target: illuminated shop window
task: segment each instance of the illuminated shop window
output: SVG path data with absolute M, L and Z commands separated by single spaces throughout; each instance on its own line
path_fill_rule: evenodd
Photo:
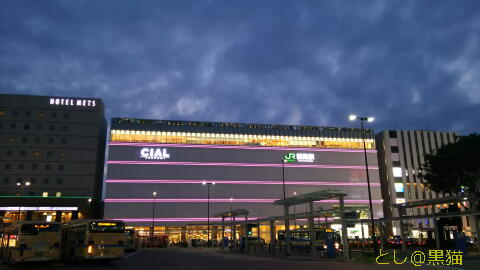
M 43 192 L 42 195 L 42 197 L 48 197 L 48 192 Z
M 394 167 L 392 168 L 393 172 L 393 176 L 396 177 L 402 177 L 402 168 L 400 167 Z
M 404 187 L 403 183 L 395 183 L 395 191 L 398 192 L 404 192 Z

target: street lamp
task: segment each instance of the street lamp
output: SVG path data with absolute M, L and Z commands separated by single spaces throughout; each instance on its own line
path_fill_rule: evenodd
M 209 204 L 210 196 L 210 185 L 215 185 L 215 182 L 208 182 L 204 181 L 203 180 L 202 185 L 207 186 L 207 247 L 209 247 L 210 243 L 210 225 L 209 218 L 210 208 Z
M 155 215 L 155 205 L 157 192 L 155 190 L 153 193 L 153 197 L 152 214 L 152 227 L 151 236 L 153 239 L 154 235 L 154 231 Z
M 25 182 L 20 178 L 18 178 L 16 184 L 19 188 L 20 186 L 20 191 L 19 196 L 22 196 L 23 191 L 24 187 L 26 187 L 30 186 L 31 183 L 29 181 L 25 181 Z M 18 220 L 20 220 L 21 215 L 20 211 L 20 207 L 19 205 L 18 214 Z
M 296 211 L 295 204 L 293 205 L 294 215 L 294 227 L 296 230 Z M 293 194 L 295 197 L 297 193 L 295 192 L 293 192 Z
M 285 164 L 286 160 L 284 159 L 282 159 L 282 178 L 283 194 L 283 198 L 285 201 L 286 197 L 285 180 Z
M 362 135 L 364 151 L 365 165 L 366 170 L 367 182 L 369 200 L 370 220 L 371 220 L 372 232 L 373 245 L 375 254 L 378 254 L 378 248 L 376 239 L 374 221 L 373 210 L 371 192 L 368 165 L 366 146 L 366 131 L 364 125 L 365 120 L 366 121 L 368 122 L 372 122 L 376 119 L 372 117 L 359 117 L 353 114 L 349 116 L 349 120 L 352 121 L 358 120 L 361 121 Z

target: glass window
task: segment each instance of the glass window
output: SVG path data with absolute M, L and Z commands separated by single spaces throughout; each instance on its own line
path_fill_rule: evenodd
M 33 151 L 33 156 L 38 157 L 40 156 L 40 151 Z
M 89 227 L 89 231 L 92 232 L 102 232 L 106 233 L 115 232 L 123 232 L 125 228 L 124 223 L 120 222 L 91 222 Z
M 5 164 L 4 166 L 5 170 L 10 170 L 11 166 L 10 164 Z
M 53 144 L 54 142 L 54 138 L 49 138 L 48 141 L 49 144 Z
M 404 192 L 404 187 L 403 183 L 395 183 L 395 191 L 398 192 Z
M 394 153 L 399 153 L 399 149 L 398 146 L 391 146 L 391 152 Z
M 60 230 L 60 224 L 48 224 L 40 223 L 38 224 L 23 224 L 21 227 L 21 234 L 35 235 L 36 234 L 43 232 L 59 232 Z
M 50 179 L 48 178 L 44 178 L 43 184 L 44 183 L 45 184 L 49 184 L 50 183 Z
M 58 166 L 58 170 L 61 171 L 65 170 L 64 169 L 64 164 L 59 164 Z
M 31 115 L 31 111 L 26 111 L 25 114 L 26 117 L 30 117 Z
M 50 130 L 53 131 L 55 130 L 55 125 L 50 125 Z
M 402 177 L 402 168 L 400 167 L 394 167 L 392 168 L 393 172 L 393 176 L 396 177 Z
M 63 131 L 67 131 L 68 130 L 68 126 L 67 125 L 63 125 L 62 128 Z
M 63 193 L 59 192 L 56 192 L 56 197 L 61 197 L 61 194 Z
M 62 184 L 63 183 L 63 179 L 62 178 L 58 178 L 57 180 L 57 184 Z
M 70 116 L 68 112 L 65 112 L 64 114 L 64 118 L 69 118 Z
M 52 151 L 47 151 L 47 157 L 52 157 L 53 154 Z
M 12 114 L 12 115 L 16 117 L 17 115 L 18 117 L 18 111 L 16 110 L 14 110 Z
M 11 123 L 10 125 L 10 129 L 14 130 L 16 127 L 16 123 Z
M 32 164 L 32 170 L 37 170 L 38 168 L 38 164 Z
M 8 177 L 4 177 L 3 180 L 3 181 L 5 184 L 9 183 L 9 178 Z
M 51 115 L 52 118 L 56 118 L 57 117 L 57 113 L 56 112 L 52 112 Z
M 30 127 L 29 124 L 24 124 L 24 128 L 25 130 L 29 130 Z
M 67 143 L 67 139 L 65 138 L 61 138 L 61 144 L 66 144 Z
M 22 137 L 22 143 L 27 143 L 28 142 L 28 138 L 26 137 Z
M 397 138 L 397 132 L 393 130 L 390 130 L 389 133 L 389 137 L 392 138 Z
M 26 150 L 21 150 L 20 153 L 21 156 L 26 156 Z
M 45 166 L 45 170 L 47 170 L 47 171 L 51 169 L 51 165 L 50 164 L 46 164 Z
M 24 170 L 25 165 L 23 164 L 18 164 L 18 170 Z
M 13 154 L 13 150 L 7 150 L 6 155 L 8 156 L 12 156 Z
M 48 192 L 43 192 L 42 195 L 44 197 L 48 197 Z
M 41 142 L 41 141 L 40 137 L 36 137 L 35 139 L 35 143 L 37 143 L 37 144 Z
M 43 126 L 41 124 L 37 124 L 36 129 L 38 130 L 42 130 Z

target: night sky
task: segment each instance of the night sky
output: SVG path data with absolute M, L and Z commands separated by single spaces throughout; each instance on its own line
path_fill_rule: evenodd
M 418 0 L 358 1 L 350 0 L 310 1 L 298 0 L 284 1 L 208 0 L 176 1 L 6 1 L 0 1 L 0 93 L 7 93 L 102 98 L 106 105 L 106 117 L 128 117 L 158 119 L 267 123 L 354 127 L 360 124 L 348 122 L 349 113 L 376 117 L 373 127 L 378 131 L 384 129 L 412 129 L 454 131 L 463 134 L 480 131 L 480 1 L 432 1 Z

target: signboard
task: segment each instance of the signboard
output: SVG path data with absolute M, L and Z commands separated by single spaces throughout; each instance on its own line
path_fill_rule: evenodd
M 84 107 L 95 107 L 96 105 L 96 100 L 92 99 L 87 99 L 67 98 L 50 98 L 49 100 L 49 104 L 52 105 L 61 106 L 65 106 Z
M 314 162 L 315 155 L 313 154 L 315 153 L 289 153 L 284 156 L 284 162 L 310 162 L 308 163 Z
M 146 159 L 150 160 L 154 159 L 155 160 L 164 160 L 170 158 L 170 154 L 168 153 L 166 148 L 142 148 L 140 152 L 140 157 Z

